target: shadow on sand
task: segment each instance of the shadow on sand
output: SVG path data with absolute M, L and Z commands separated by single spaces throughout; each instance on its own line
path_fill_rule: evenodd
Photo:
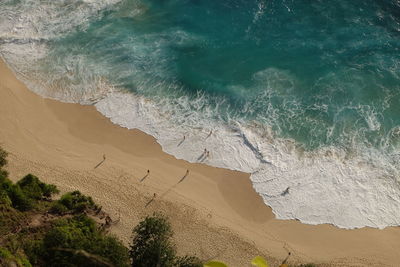
M 140 182 L 142 182 L 147 178 L 149 177 L 149 173 L 147 174 L 142 178 L 141 177 Z
M 105 159 L 102 160 L 102 161 L 97 164 L 94 168 L 95 169 L 102 165 L 105 161 Z
M 164 197 L 171 191 L 187 178 L 187 177 L 189 173 L 186 173 L 179 181 L 168 189 L 162 194 L 161 194 L 159 198 L 160 198 L 160 199 Z M 155 194 L 146 204 L 145 206 L 146 208 L 155 200 L 156 196 Z M 144 180 L 148 175 L 141 179 Z

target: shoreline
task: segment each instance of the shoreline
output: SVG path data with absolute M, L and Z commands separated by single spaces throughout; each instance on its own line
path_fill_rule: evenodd
M 144 216 L 155 211 L 162 211 L 171 218 L 179 251 L 185 253 L 185 249 L 205 258 L 216 257 L 233 266 L 245 266 L 253 256 L 261 254 L 281 260 L 287 255 L 287 249 L 292 252 L 291 261 L 325 263 L 334 266 L 400 266 L 396 248 L 400 240 L 400 227 L 388 227 L 383 230 L 368 228 L 350 230 L 340 229 L 330 225 L 306 225 L 294 220 L 289 221 L 277 220 L 271 210 L 253 188 L 248 174 L 180 160 L 164 152 L 154 138 L 138 130 L 128 130 L 112 123 L 92 106 L 65 103 L 43 98 L 31 92 L 15 78 L 4 62 L 0 61 L 0 143 L 11 154 L 8 169 L 13 180 L 17 180 L 29 172 L 39 176 L 43 181 L 56 184 L 62 191 L 77 189 L 91 196 L 115 218 L 121 217 L 120 223 L 112 228 L 113 232 L 127 244 L 132 227 Z M 94 168 L 102 159 L 104 153 L 107 158 L 98 168 Z M 187 169 L 191 170 L 189 175 L 180 182 Z M 141 182 L 148 168 L 151 174 Z M 155 192 L 158 196 L 147 206 Z

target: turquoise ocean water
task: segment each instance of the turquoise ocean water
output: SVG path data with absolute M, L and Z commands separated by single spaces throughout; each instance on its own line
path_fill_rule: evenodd
M 85 1 L 22 1 L 0 0 L 0 54 L 31 89 L 45 96 L 66 101 L 97 105 L 98 110 L 118 124 L 131 128 L 139 128 L 155 136 L 167 152 L 190 161 L 197 161 L 204 146 L 210 147 L 213 157 L 203 163 L 251 172 L 254 186 L 280 218 L 296 218 L 308 223 L 331 223 L 348 228 L 366 226 L 383 227 L 400 223 L 399 203 L 400 187 L 400 2 L 396 0 L 335 1 L 277 0 L 143 0 Z M 215 136 L 210 141 L 198 137 L 212 130 Z M 183 146 L 175 145 L 184 134 L 189 138 Z M 323 195 L 332 195 L 326 202 L 315 204 Z M 338 201 L 344 205 L 337 208 L 332 208 Z M 289 188 L 289 194 L 279 194 Z M 270 178 L 279 180 L 270 184 Z

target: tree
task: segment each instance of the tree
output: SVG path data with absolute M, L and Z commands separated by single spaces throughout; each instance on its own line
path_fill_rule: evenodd
M 58 220 L 53 226 L 45 235 L 40 249 L 36 249 L 42 252 L 39 259 L 47 266 L 111 266 L 116 266 L 121 267 L 128 266 L 129 259 L 128 255 L 128 251 L 119 240 L 112 236 L 105 235 L 99 231 L 95 222 L 85 215 L 79 215 L 72 218 Z
M 19 181 L 18 180 L 17 185 L 20 187 L 27 197 L 37 200 L 41 200 L 44 197 L 48 198 L 55 194 L 59 193 L 59 191 L 56 187 L 55 185 L 43 183 L 35 176 L 31 174 L 28 174 Z
M 203 266 L 201 262 L 197 257 L 191 256 L 184 256 L 182 257 L 177 257 L 175 260 L 175 264 L 173 264 L 177 267 L 201 267 Z
M 174 245 L 170 240 L 173 234 L 170 224 L 165 217 L 159 214 L 155 214 L 152 216 L 148 216 L 133 229 L 133 241 L 130 247 L 130 255 L 133 267 L 198 267 L 202 266 L 198 258 L 192 256 L 176 257 L 176 250 Z
M 8 172 L 6 170 L 2 169 L 7 163 L 7 157 L 8 153 L 0 147 L 0 182 L 1 184 L 3 180 L 8 177 Z
M 12 202 L 12 206 L 16 209 L 21 211 L 25 211 L 33 209 L 35 206 L 35 201 L 25 195 L 21 188 L 17 185 L 11 183 L 11 182 L 7 182 L 2 184 L 3 188 L 7 193 Z
M 169 223 L 165 217 L 158 214 L 156 214 L 151 217 L 147 217 L 136 226 L 133 230 L 134 237 L 132 245 L 130 247 L 130 256 L 132 260 L 132 266 L 136 267 L 161 266 L 159 267 L 169 266 L 173 266 L 176 252 L 174 247 L 169 240 L 173 234 Z
M 0 168 L 4 167 L 7 163 L 7 158 L 8 154 L 4 149 L 0 148 Z
M 70 211 L 74 213 L 79 213 L 89 209 L 94 209 L 94 210 L 98 208 L 90 196 L 86 196 L 79 191 L 72 191 L 74 192 L 69 192 L 65 194 L 56 202 L 53 205 L 51 212 L 59 214 L 62 214 L 68 211 Z

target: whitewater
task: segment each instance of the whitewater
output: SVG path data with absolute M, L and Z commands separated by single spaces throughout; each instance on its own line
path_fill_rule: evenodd
M 289 97 L 296 94 L 297 78 L 292 71 L 270 66 L 254 71 L 251 75 L 252 86 L 258 90 L 250 104 L 243 104 L 238 112 L 227 96 L 221 94 L 212 95 L 200 90 L 193 95 L 186 95 L 182 84 L 168 77 L 172 71 L 168 61 L 163 61 L 165 41 L 180 45 L 200 42 L 204 37 L 199 34 L 191 34 L 173 26 L 168 33 L 174 36 L 173 40 L 161 39 L 150 48 L 134 35 L 129 41 L 137 45 L 133 48 L 135 56 L 152 55 L 143 64 L 155 62 L 150 71 L 164 76 L 159 79 L 148 79 L 147 66 L 127 63 L 122 59 L 119 64 L 126 64 L 125 69 L 119 69 L 112 74 L 122 78 L 113 80 L 106 75 L 114 70 L 82 54 L 70 53 L 75 46 L 61 47 L 59 41 L 74 32 L 91 33 L 91 22 L 104 14 L 113 13 L 113 19 L 129 17 L 140 21 L 149 8 L 148 1 L 123 1 L 119 0 L 97 1 L 20 1 L 2 0 L 0 4 L 0 55 L 20 79 L 33 91 L 42 96 L 63 101 L 95 106 L 97 110 L 116 124 L 131 129 L 135 128 L 154 136 L 165 152 L 185 160 L 249 173 L 254 189 L 272 209 L 278 219 L 296 219 L 308 224 L 329 224 L 348 229 L 366 227 L 383 228 L 400 224 L 400 150 L 396 143 L 400 138 L 400 125 L 393 125 L 377 145 L 359 141 L 369 135 L 364 131 L 379 132 L 384 128 L 382 114 L 376 106 L 359 103 L 348 103 L 343 107 L 359 115 L 365 128 L 352 132 L 337 133 L 335 126 L 328 126 L 312 121 L 311 132 L 299 137 L 285 133 L 290 131 L 280 125 L 282 117 L 274 101 L 276 93 L 288 92 L 284 101 L 278 104 L 287 112 L 284 117 L 297 117 L 302 111 L 299 102 Z M 302 138 L 314 138 L 313 131 L 318 132 L 319 127 L 328 128 L 322 135 L 328 140 L 335 135 L 335 141 L 315 145 L 311 141 L 307 146 L 302 143 Z M 267 1 L 256 1 L 256 7 L 252 12 L 252 25 L 262 18 L 268 7 Z M 244 84 L 226 86 L 240 98 L 248 94 Z M 329 74 L 319 79 L 321 83 L 329 79 L 330 83 L 348 79 L 346 71 L 338 70 L 339 76 L 331 80 Z M 316 112 L 326 112 L 330 107 L 317 101 L 309 108 Z M 128 75 L 136 81 L 134 91 L 128 89 L 125 82 Z M 290 1 L 281 1 L 286 11 L 292 13 Z M 398 75 L 398 61 L 391 67 L 394 75 Z M 268 118 L 257 115 L 259 109 L 268 114 Z M 154 33 L 150 32 L 143 35 L 149 39 L 154 38 Z M 344 139 L 344 145 L 338 145 L 336 141 Z M 241 114 L 256 114 L 246 118 Z M 210 152 L 208 156 L 204 156 L 204 149 Z M 63 57 L 56 56 L 63 52 Z M 376 140 L 375 134 L 371 139 Z

